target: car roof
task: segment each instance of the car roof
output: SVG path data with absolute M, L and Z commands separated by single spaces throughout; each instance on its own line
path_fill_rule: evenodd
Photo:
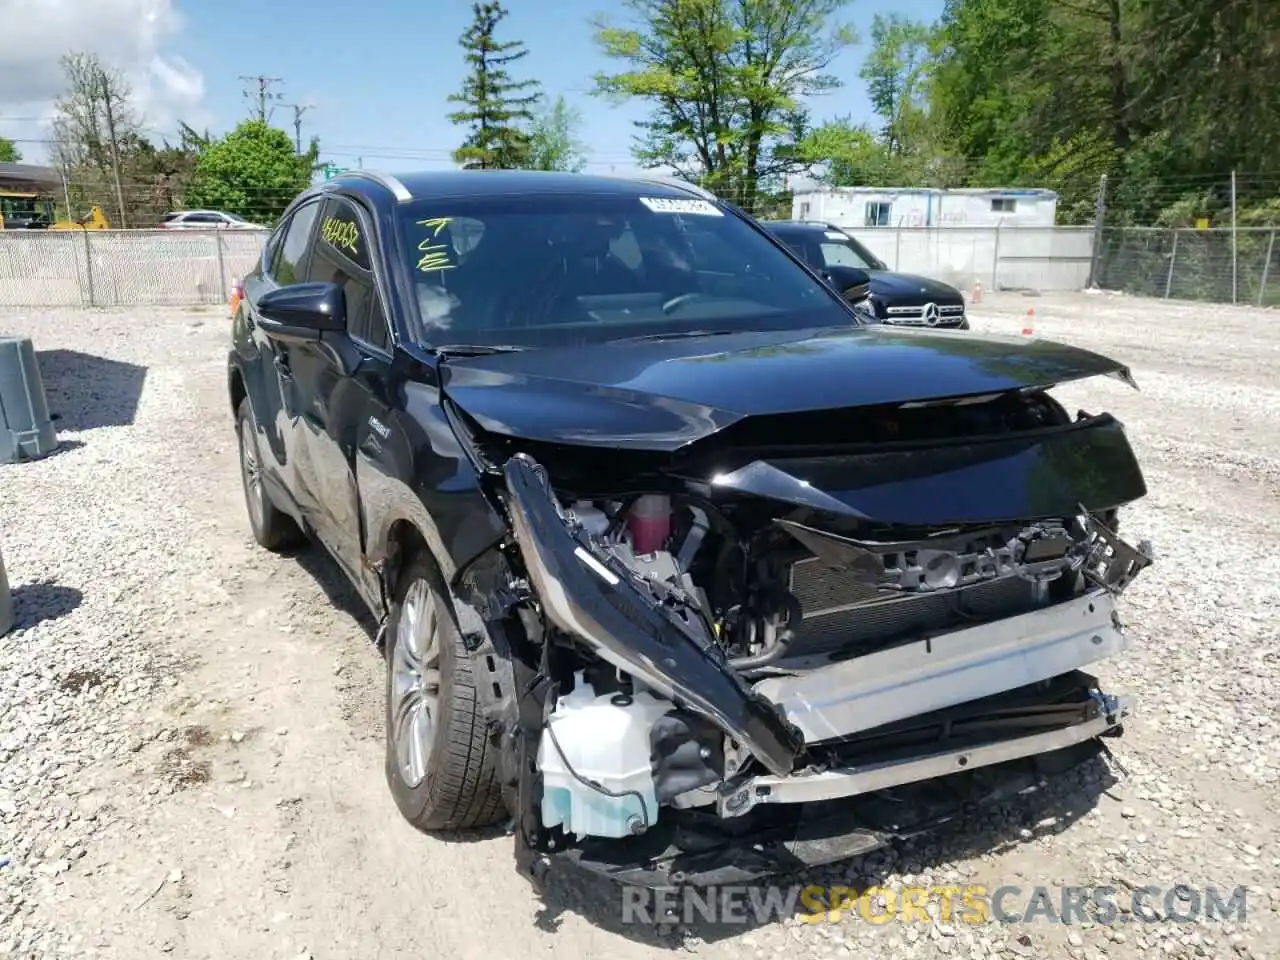
M 376 184 L 388 190 L 402 203 L 422 198 L 459 197 L 495 197 L 521 195 L 584 195 L 630 197 L 688 198 L 693 195 L 714 201 L 714 195 L 694 184 L 659 175 L 629 177 L 546 171 L 508 170 L 444 170 L 395 173 L 358 170 L 341 173 L 325 185 L 370 189 Z

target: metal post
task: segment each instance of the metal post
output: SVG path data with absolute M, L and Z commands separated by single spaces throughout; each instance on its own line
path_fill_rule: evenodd
M 1233 169 L 1231 176 L 1231 202 L 1232 276 L 1232 304 L 1237 303 L 1238 281 L 1238 254 L 1236 173 Z
M 1276 236 L 1276 232 L 1274 229 L 1270 232 L 1266 257 L 1263 267 L 1260 282 L 1257 306 L 1263 306 L 1265 292 L 1271 260 L 1273 254 Z
M 216 250 L 216 258 L 222 302 L 226 302 L 229 298 L 224 262 L 224 254 L 221 233 L 215 233 L 214 235 Z
M 994 294 L 998 289 L 998 273 L 1001 230 L 1003 218 L 999 218 L 996 225 L 992 269 L 992 278 L 991 289 Z
M 91 245 L 89 231 L 82 224 L 82 229 L 84 237 L 86 260 L 86 272 L 87 284 L 88 306 L 93 307 L 95 304 Z
M 1097 288 L 1100 279 L 1099 269 L 1103 243 L 1103 232 L 1105 223 L 1107 175 L 1103 174 L 1100 178 L 1099 190 L 1095 208 L 1095 218 L 1093 246 L 1088 283 L 1088 288 Z
M 1173 231 L 1173 241 L 1171 255 L 1167 274 L 1164 298 L 1168 299 L 1171 292 L 1171 287 L 1174 275 L 1177 250 L 1180 231 L 1176 227 Z

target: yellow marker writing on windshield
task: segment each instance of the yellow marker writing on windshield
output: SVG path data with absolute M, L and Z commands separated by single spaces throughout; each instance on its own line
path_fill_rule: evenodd
M 431 231 L 431 236 L 434 237 L 438 235 L 441 230 L 451 222 L 452 217 L 441 217 L 437 218 L 433 218 L 417 221 L 418 225 L 426 227 Z
M 418 246 L 423 255 L 418 262 L 418 269 L 425 272 L 436 270 L 452 269 L 456 265 L 449 262 L 447 252 L 448 246 L 444 244 L 430 245 L 426 240 Z

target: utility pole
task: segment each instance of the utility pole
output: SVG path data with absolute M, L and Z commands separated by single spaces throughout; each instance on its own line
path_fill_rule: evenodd
M 296 152 L 300 155 L 302 154 L 301 139 L 301 133 L 302 117 L 313 105 L 282 104 L 293 110 L 294 114 L 293 124 L 295 132 L 295 140 Z
M 298 156 L 302 156 L 302 114 L 311 109 L 314 104 L 282 104 L 293 111 L 293 146 L 297 148 Z
M 279 99 L 279 95 L 270 95 L 269 90 L 272 85 L 284 82 L 282 78 L 276 78 L 259 75 L 255 76 L 242 75 L 238 78 L 252 86 L 244 92 L 245 97 L 252 102 L 256 102 L 256 111 L 257 119 L 264 124 L 268 122 L 267 101 L 271 99 Z

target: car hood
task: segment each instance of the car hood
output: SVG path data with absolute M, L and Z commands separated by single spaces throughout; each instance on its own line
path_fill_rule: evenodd
M 1083 349 L 1047 341 L 868 326 L 819 330 L 751 333 L 541 349 L 446 360 L 441 369 L 444 394 L 485 431 L 529 440 L 622 449 L 675 451 L 747 418 L 998 393 L 1040 387 L 1100 375 L 1116 376 L 1132 384 L 1127 366 Z
M 947 301 L 963 300 L 962 294 L 954 287 L 948 284 L 931 278 L 910 274 L 886 271 L 870 271 L 872 295 L 908 298 L 922 302 L 932 299 Z

